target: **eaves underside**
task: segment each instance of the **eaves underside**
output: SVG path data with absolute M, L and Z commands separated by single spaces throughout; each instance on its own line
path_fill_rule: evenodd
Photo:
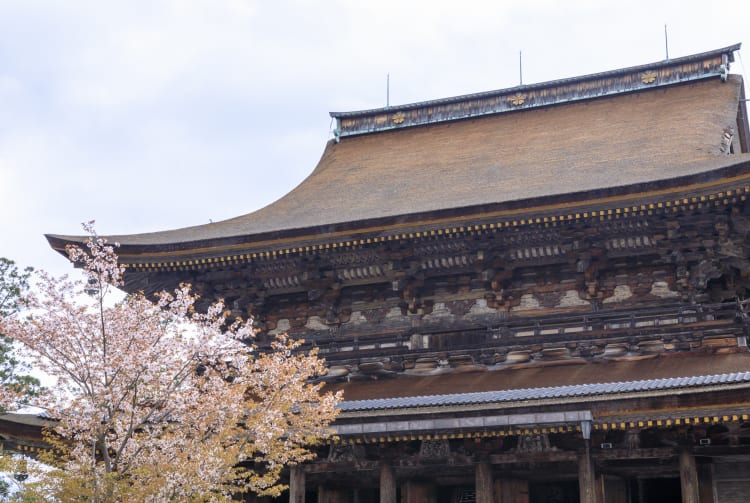
M 345 443 L 374 442 L 378 443 L 417 440 L 444 440 L 456 438 L 473 438 L 515 436 L 523 434 L 581 432 L 583 422 L 589 422 L 593 430 L 622 430 L 739 423 L 750 421 L 750 403 L 738 395 L 739 400 L 715 405 L 698 405 L 687 407 L 655 407 L 642 410 L 628 409 L 602 413 L 602 405 L 611 402 L 622 403 L 629 400 L 660 399 L 666 396 L 699 395 L 722 392 L 746 392 L 750 387 L 749 374 L 745 372 L 731 375 L 699 376 L 691 379 L 707 381 L 699 386 L 666 386 L 648 391 L 617 392 L 578 397 L 534 399 L 464 405 L 459 404 L 424 407 L 409 407 L 373 410 L 342 411 L 334 425 L 338 438 L 334 441 Z M 665 382 L 639 381 L 644 386 L 665 384 Z M 635 383 L 611 383 L 598 386 L 626 385 Z M 532 393 L 538 390 L 515 390 L 521 393 Z M 431 397 L 411 397 L 416 402 Z
M 437 419 L 420 424 L 419 420 L 413 422 L 422 428 L 394 429 L 389 427 L 388 423 L 375 423 L 356 425 L 332 425 L 337 436 L 331 439 L 330 443 L 345 444 L 373 443 L 377 444 L 427 440 L 477 439 L 492 437 L 511 437 L 519 435 L 582 432 L 582 424 L 589 421 L 592 431 L 622 431 L 658 428 L 688 427 L 692 426 L 707 427 L 715 425 L 742 424 L 750 420 L 750 408 L 747 403 L 733 404 L 718 408 L 695 408 L 691 410 L 651 410 L 638 419 L 627 417 L 603 417 L 593 416 L 588 420 L 557 418 L 560 413 L 516 414 L 489 417 L 490 423 L 506 423 L 504 424 L 485 424 L 472 418 L 465 422 L 462 418 L 447 420 Z M 513 421 L 517 416 L 527 416 L 527 420 Z M 362 426 L 362 432 L 345 426 Z M 590 411 L 573 411 L 586 413 Z

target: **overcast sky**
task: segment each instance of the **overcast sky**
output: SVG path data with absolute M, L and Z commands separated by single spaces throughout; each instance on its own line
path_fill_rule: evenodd
M 138 1 L 0 0 L 0 255 L 57 273 L 69 271 L 66 261 L 48 248 L 43 233 L 79 234 L 81 221 L 96 219 L 99 232 L 117 234 L 147 232 L 207 223 L 248 213 L 282 196 L 312 172 L 329 137 L 331 122 L 328 112 L 384 107 L 388 72 L 392 105 L 514 86 L 518 84 L 518 51 L 523 51 L 523 83 L 532 83 L 658 61 L 665 58 L 664 24 L 668 25 L 670 57 L 678 57 L 743 42 L 750 53 L 750 2 L 745 0 L 701 2 L 570 0 L 424 1 L 158 0 Z M 742 59 L 743 51 L 731 71 L 746 74 Z

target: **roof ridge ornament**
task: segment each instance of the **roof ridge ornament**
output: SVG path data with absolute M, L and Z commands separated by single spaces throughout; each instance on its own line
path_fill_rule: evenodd
M 520 106 L 524 104 L 527 97 L 527 95 L 523 93 L 519 92 L 516 92 L 515 94 L 509 97 L 508 96 L 508 101 L 514 106 Z
M 637 91 L 649 88 L 666 86 L 719 76 L 725 82 L 728 77 L 729 63 L 734 60 L 734 52 L 740 49 L 741 43 L 703 53 L 643 65 L 576 77 L 491 91 L 377 109 L 349 112 L 330 112 L 338 123 L 333 135 L 337 142 L 344 137 L 378 132 L 407 127 L 425 125 L 503 113 L 516 110 L 520 107 L 527 109 L 593 99 Z
M 641 74 L 641 81 L 645 84 L 650 84 L 655 82 L 657 77 L 657 73 L 654 71 L 648 71 Z

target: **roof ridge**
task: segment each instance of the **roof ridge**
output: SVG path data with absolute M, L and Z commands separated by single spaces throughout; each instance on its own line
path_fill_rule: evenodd
M 725 80 L 735 52 L 742 46 L 738 44 L 687 56 L 602 72 L 513 87 L 373 109 L 345 112 L 329 112 L 330 116 L 338 121 L 333 135 L 337 142 L 344 137 L 502 113 L 589 99 L 681 83 L 718 76 Z
M 456 101 L 463 101 L 474 98 L 503 94 L 512 91 L 518 91 L 555 86 L 567 83 L 600 78 L 604 76 L 611 76 L 623 73 L 627 73 L 670 65 L 675 65 L 717 55 L 732 54 L 741 48 L 741 42 L 721 48 L 676 58 L 662 60 L 650 63 L 625 67 L 577 76 L 568 77 L 535 83 L 464 94 L 449 97 L 426 100 L 390 106 L 350 111 L 329 112 L 330 116 L 336 118 L 387 111 L 391 112 Z

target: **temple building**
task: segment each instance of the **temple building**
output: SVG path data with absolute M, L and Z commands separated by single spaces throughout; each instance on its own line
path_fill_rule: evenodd
M 119 243 L 127 290 L 151 294 L 189 281 L 206 303 L 222 297 L 236 316 L 255 316 L 261 348 L 281 332 L 306 340 L 305 347 L 318 347 L 329 365 L 326 388 L 345 391 L 334 439 L 319 448 L 317 460 L 290 469 L 289 501 L 381 503 L 560 503 L 745 502 L 750 491 L 750 356 L 747 345 L 750 316 L 750 189 L 750 134 L 742 77 L 728 72 L 740 44 L 700 54 L 586 76 L 374 110 L 334 113 L 336 129 L 313 173 L 287 195 L 259 211 L 225 221 L 163 232 L 108 237 Z M 50 245 L 59 252 L 82 237 L 49 235 Z

